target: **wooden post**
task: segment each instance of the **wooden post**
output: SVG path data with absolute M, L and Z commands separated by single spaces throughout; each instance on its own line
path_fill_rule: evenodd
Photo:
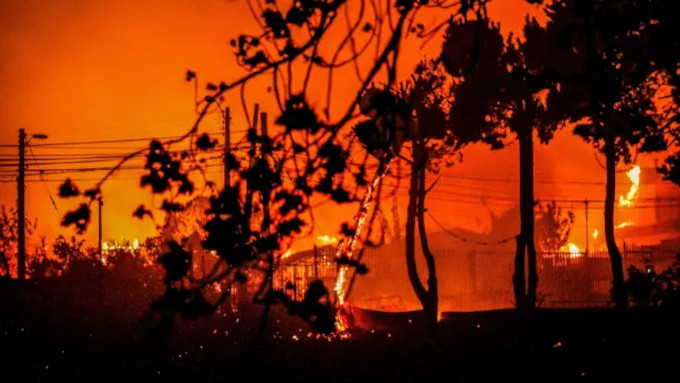
M 26 134 L 23 128 L 19 130 L 19 174 L 17 180 L 17 186 L 18 196 L 17 200 L 18 220 L 18 236 L 17 273 L 18 279 L 23 280 L 26 276 L 26 268 L 25 215 L 25 160 Z
M 589 230 L 589 223 L 588 214 L 589 202 L 587 198 L 584 202 L 585 206 L 585 218 L 586 238 L 586 248 L 585 252 L 586 256 L 587 257 L 589 253 L 589 239 L 590 235 Z
M 228 159 L 231 153 L 230 128 L 230 108 L 226 107 L 223 114 L 224 122 L 224 159 L 224 187 L 226 188 L 230 183 L 230 176 L 229 161 Z
M 97 198 L 98 204 L 98 240 L 99 256 L 100 262 L 103 258 L 103 239 L 102 232 L 103 234 L 102 221 L 102 215 L 103 201 L 101 196 Z

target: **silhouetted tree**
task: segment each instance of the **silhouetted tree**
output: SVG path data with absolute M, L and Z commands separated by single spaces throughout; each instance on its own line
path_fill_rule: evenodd
M 619 163 L 631 164 L 637 152 L 663 151 L 667 146 L 654 100 L 659 84 L 653 59 L 648 56 L 647 46 L 653 43 L 652 37 L 644 31 L 656 23 L 643 12 L 645 2 L 625 0 L 603 1 L 582 1 L 558 0 L 546 7 L 549 20 L 544 32 L 535 40 L 542 40 L 541 54 L 536 57 L 536 62 L 541 62 L 549 78 L 560 86 L 546 97 L 552 120 L 570 121 L 575 124 L 574 132 L 603 154 L 606 160 L 606 192 L 604 216 L 606 242 L 610 258 L 613 277 L 612 297 L 617 307 L 627 307 L 622 259 L 615 239 L 614 224 L 616 169 Z
M 676 260 L 673 265 L 662 271 L 657 273 L 653 264 L 649 261 L 645 261 L 645 266 L 642 270 L 630 265 L 628 271 L 628 278 L 626 281 L 626 289 L 630 303 L 635 307 L 645 308 L 656 307 L 660 307 L 676 309 L 680 308 L 680 254 L 676 256 Z
M 504 42 L 498 25 L 485 21 L 452 22 L 449 26 L 442 51 L 442 60 L 452 75 L 461 78 L 462 84 L 455 91 L 456 106 L 453 110 L 453 126 L 461 137 L 483 135 L 494 150 L 504 146 L 501 140 L 509 132 L 516 136 L 519 143 L 520 193 L 520 214 L 521 230 L 517 238 L 517 252 L 515 256 L 515 270 L 513 281 L 516 303 L 519 308 L 535 308 L 538 277 L 536 266 L 536 254 L 534 234 L 534 207 L 533 136 L 535 131 L 543 144 L 548 143 L 558 125 L 546 122 L 542 116 L 545 112 L 545 95 L 553 85 L 543 79 L 541 64 L 530 60 L 537 43 L 532 41 L 535 30 L 540 28 L 535 20 L 528 20 L 525 29 L 526 41 L 521 41 L 511 36 Z M 525 276 L 525 258 L 528 263 L 528 285 Z
M 13 267 L 16 267 L 16 259 L 18 243 L 18 215 L 16 209 L 12 208 L 7 209 L 3 204 L 0 208 L 0 270 L 2 270 L 2 277 L 10 278 L 12 275 Z M 26 220 L 26 240 L 29 241 L 37 226 L 37 220 L 31 221 L 28 217 Z
M 68 239 L 62 235 L 58 235 L 53 243 L 52 248 L 54 255 L 64 263 L 68 264 L 72 261 L 81 260 L 86 258 L 86 255 L 84 247 L 85 239 L 79 239 L 74 236 Z
M 251 277 L 262 281 L 254 299 L 265 305 L 265 315 L 271 303 L 282 302 L 293 312 L 307 319 L 319 331 L 331 331 L 333 326 L 327 296 L 319 284 L 314 284 L 303 302 L 290 302 L 282 292 L 273 291 L 272 275 L 279 259 L 292 240 L 313 223 L 308 200 L 315 193 L 328 195 L 337 203 L 359 201 L 368 183 L 365 162 L 354 162 L 352 147 L 353 138 L 346 139 L 347 128 L 357 115 L 360 101 L 371 84 L 384 72 L 385 88 L 390 89 L 396 82 L 396 72 L 402 38 L 411 33 L 427 36 L 423 26 L 413 22 L 418 10 L 426 6 L 451 8 L 453 16 L 466 17 L 468 13 L 482 14 L 485 2 L 476 0 L 430 2 L 410 0 L 389 0 L 381 7 L 371 7 L 363 0 L 351 7 L 348 0 L 302 1 L 284 5 L 275 0 L 266 2 L 262 13 L 255 16 L 262 27 L 262 33 L 255 35 L 241 34 L 231 42 L 238 62 L 248 74 L 230 83 L 206 84 L 208 94 L 196 103 L 198 118 L 184 137 L 163 142 L 153 141 L 149 147 L 129 154 L 93 187 L 81 193 L 88 199 L 79 208 L 66 214 L 62 224 L 84 232 L 90 220 L 90 204 L 99 197 L 102 184 L 125 162 L 144 153 L 148 158 L 141 186 L 151 188 L 152 193 L 166 196 L 162 206 L 167 214 L 184 209 L 186 200 L 198 193 L 211 194 L 203 247 L 216 253 L 219 258 L 215 268 L 199 281 L 190 277 L 191 257 L 186 248 L 186 239 L 170 242 L 166 253 L 158 259 L 166 270 L 166 294 L 154 304 L 154 308 L 169 315 L 179 312 L 189 318 L 210 313 L 229 295 L 228 287 L 216 302 L 208 302 L 201 291 L 207 286 L 224 280 L 230 286 Z M 226 93 L 239 88 L 250 128 L 243 144 L 249 148 L 244 157 L 230 156 L 228 162 L 235 179 L 219 191 L 214 190 L 214 184 L 206 180 L 204 190 L 198 190 L 191 175 L 205 175 L 201 152 L 217 145 L 209 136 L 199 133 L 199 126 L 206 114 L 218 108 Z M 253 79 L 271 74 L 271 90 L 280 112 L 275 120 L 276 132 L 259 132 L 257 121 L 263 118 L 257 113 L 249 117 L 244 98 L 245 85 Z M 357 73 L 360 84 L 337 118 L 331 118 L 332 73 L 339 68 L 353 65 L 374 51 L 375 55 L 366 73 Z M 320 112 L 311 107 L 308 90 L 312 71 L 328 71 L 325 108 Z M 353 13 L 355 8 L 360 8 L 357 20 L 348 22 L 348 32 L 336 42 L 337 34 L 327 33 L 338 21 L 339 15 Z M 170 148 L 183 140 L 191 142 L 191 149 L 178 154 L 173 153 Z M 65 185 L 64 197 L 81 195 L 75 185 Z M 357 268 L 362 266 L 340 254 L 338 261 Z M 358 228 L 345 224 L 342 233 L 353 237 Z M 365 44 L 357 49 L 356 38 L 361 33 L 368 35 Z M 149 216 L 150 210 L 142 206 L 134 214 L 139 217 Z M 196 73 L 188 71 L 185 79 L 197 83 Z M 347 186 L 345 180 L 352 173 L 356 185 Z
M 677 22 L 677 16 L 680 12 L 680 2 L 669 0 L 660 0 L 645 4 L 640 11 L 649 22 L 642 32 L 650 37 L 646 38 L 649 43 L 641 54 L 646 54 L 650 64 L 655 67 L 661 80 L 667 85 L 665 94 L 657 98 L 657 105 L 661 103 L 662 115 L 662 123 L 667 132 L 667 137 L 674 150 L 659 169 L 664 176 L 664 179 L 672 181 L 675 185 L 680 185 L 680 35 L 680 26 Z
M 575 216 L 573 212 L 569 211 L 563 216 L 561 207 L 557 206 L 556 202 L 552 201 L 545 204 L 537 204 L 536 223 L 536 240 L 539 249 L 543 251 L 554 252 L 559 251 L 559 249 L 567 244 L 571 230 L 575 220 Z
M 65 263 L 55 257 L 51 257 L 48 251 L 48 244 L 45 236 L 41 236 L 39 243 L 35 244 L 33 252 L 27 261 L 27 271 L 31 278 L 58 277 L 62 273 L 65 267 Z
M 406 263 L 409 279 L 415 293 L 422 305 L 426 320 L 426 327 L 431 335 L 435 335 L 438 324 L 438 286 L 435 259 L 429 247 L 424 219 L 426 194 L 434 185 L 426 186 L 426 176 L 428 172 L 436 174 L 442 162 L 450 162 L 450 158 L 464 145 L 452 135 L 446 112 L 452 100 L 446 74 L 436 61 L 423 61 L 417 67 L 409 82 L 396 89 L 370 89 L 366 94 L 361 110 L 369 119 L 358 124 L 355 130 L 358 138 L 368 152 L 380 158 L 386 154 L 390 157 L 400 157 L 408 162 L 410 166 L 409 198 L 406 222 Z M 416 262 L 415 249 L 416 225 L 420 239 L 420 246 L 426 263 L 426 287 L 421 281 Z M 410 155 L 404 158 L 401 154 L 403 143 L 409 143 Z

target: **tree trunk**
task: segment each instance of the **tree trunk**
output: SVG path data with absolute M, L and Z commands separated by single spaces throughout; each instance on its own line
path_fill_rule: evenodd
M 423 153 L 423 165 L 419 171 L 418 204 L 417 214 L 420 240 L 422 252 L 426 262 L 428 275 L 427 284 L 427 295 L 426 300 L 423 304 L 424 313 L 426 317 L 426 328 L 431 335 L 436 335 L 438 327 L 438 318 L 439 314 L 438 303 L 438 285 L 435 259 L 429 247 L 424 217 L 425 207 L 426 187 L 425 183 L 426 179 L 426 172 L 425 165 L 427 162 L 427 153 Z
M 406 263 L 409 280 L 418 299 L 422 302 L 426 293 L 418 275 L 415 257 L 415 231 L 418 194 L 418 171 L 415 162 L 411 169 L 409 193 L 409 201 L 407 211 L 405 234 L 406 248 Z
M 625 290 L 623 267 L 621 254 L 616 243 L 614 228 L 615 195 L 616 191 L 616 168 L 617 162 L 615 144 L 613 138 L 607 137 L 605 141 L 606 169 L 606 193 L 604 214 L 605 230 L 605 237 L 611 265 L 613 280 L 611 294 L 616 307 L 620 309 L 627 307 L 627 298 Z
M 5 273 L 3 276 L 9 278 L 11 277 L 10 268 L 8 263 L 7 258 L 4 252 L 0 252 L 0 260 L 2 263 Z
M 513 278 L 513 282 L 517 307 L 531 309 L 535 308 L 538 282 L 536 253 L 534 235 L 534 175 L 532 126 L 530 121 L 524 121 L 520 119 L 518 132 L 520 159 L 520 219 L 521 225 L 520 236 L 517 240 L 515 260 L 515 274 Z M 528 272 L 528 285 L 525 279 L 524 262 L 525 256 L 527 260 Z
M 406 263 L 409 280 L 418 299 L 422 304 L 426 322 L 426 329 L 431 336 L 436 332 L 438 315 L 437 281 L 434 266 L 434 259 L 429 251 L 425 234 L 424 225 L 420 224 L 421 242 L 425 256 L 428 267 L 428 290 L 423 285 L 419 276 L 415 256 L 415 235 L 416 219 L 422 222 L 425 220 L 420 217 L 422 211 L 419 207 L 424 205 L 424 187 L 421 191 L 421 184 L 424 184 L 425 167 L 424 156 L 424 143 L 416 140 L 412 140 L 414 156 L 414 160 L 411 169 L 409 192 L 409 199 L 406 222 Z M 419 200 L 422 195 L 423 201 Z
M 522 235 L 519 234 L 515 237 L 516 241 L 516 251 L 514 260 L 513 288 L 515 299 L 515 304 L 518 309 L 525 309 L 527 305 L 526 302 L 526 290 L 525 267 L 524 245 Z

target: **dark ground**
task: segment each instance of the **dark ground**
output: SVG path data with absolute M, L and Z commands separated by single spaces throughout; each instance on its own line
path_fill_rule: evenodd
M 673 383 L 680 380 L 679 315 L 657 311 L 631 311 L 622 314 L 609 310 L 540 310 L 530 317 L 521 317 L 513 310 L 447 315 L 441 323 L 441 333 L 436 342 L 427 341 L 419 332 L 417 316 L 401 315 L 401 326 L 375 331 L 354 329 L 350 339 L 324 339 L 308 332 L 304 324 L 276 309 L 267 334 L 258 342 L 253 335 L 258 309 L 246 307 L 238 313 L 221 314 L 194 321 L 178 320 L 170 333 L 151 331 L 156 320 L 144 314 L 156 289 L 149 286 L 143 289 L 135 283 L 107 277 L 93 282 L 59 279 L 23 282 L 0 280 L 0 381 L 104 381 L 117 380 L 140 381 L 261 381 L 270 378 L 280 381 L 453 381 L 532 381 L 543 382 L 566 381 L 650 381 L 663 379 Z

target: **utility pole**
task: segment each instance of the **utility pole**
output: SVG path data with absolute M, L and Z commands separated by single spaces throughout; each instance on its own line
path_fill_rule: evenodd
M 101 261 L 103 258 L 103 242 L 102 231 L 103 233 L 102 224 L 102 215 L 103 201 L 101 196 L 99 196 L 97 200 L 98 202 L 98 240 L 99 256 Z
M 18 279 L 21 280 L 25 279 L 26 275 L 26 264 L 25 229 L 25 155 L 26 143 L 27 143 L 25 130 L 23 128 L 19 130 L 19 174 L 17 180 L 17 184 L 18 196 L 17 200 L 18 220 L 18 242 L 17 271 Z
M 26 163 L 25 159 L 26 149 L 31 139 L 36 139 L 43 140 L 49 137 L 44 134 L 32 134 L 29 140 L 24 129 L 22 127 L 19 131 L 19 173 L 17 179 L 17 211 L 18 219 L 17 226 L 18 232 L 17 239 L 18 243 L 17 248 L 17 276 L 20 281 L 26 279 L 26 229 L 25 225 L 26 221 L 25 210 L 25 177 Z
M 224 140 L 225 144 L 224 155 L 224 187 L 226 188 L 230 184 L 230 180 L 229 157 L 231 152 L 230 129 L 230 108 L 226 107 L 224 111 Z
M 585 207 L 585 218 L 586 238 L 586 248 L 585 253 L 586 251 L 586 257 L 589 253 L 589 239 L 590 235 L 588 221 L 588 211 L 589 203 L 588 199 L 585 199 L 584 203 Z

